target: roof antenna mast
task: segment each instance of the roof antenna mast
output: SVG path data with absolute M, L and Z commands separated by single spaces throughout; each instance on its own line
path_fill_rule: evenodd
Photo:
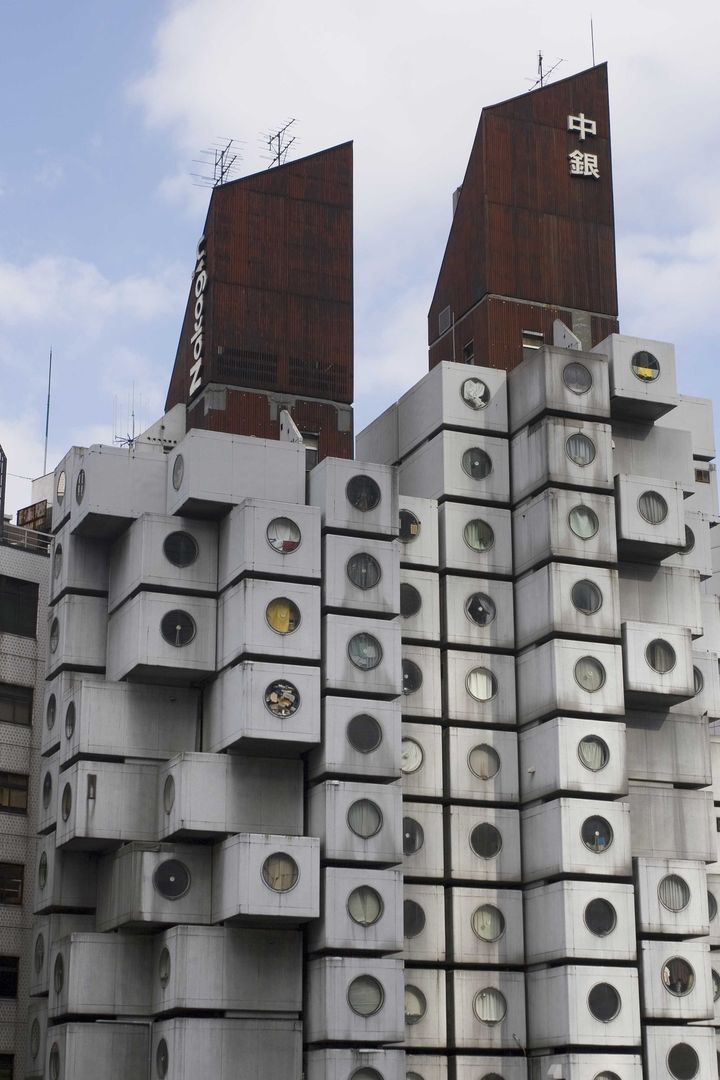
M 592 62 L 593 68 L 596 64 L 595 55 L 594 36 L 593 19 L 591 14 L 590 21 L 591 47 L 592 55 Z
M 47 473 L 47 459 L 48 443 L 51 393 L 52 359 L 52 347 L 51 345 L 49 356 L 48 383 L 46 413 L 45 435 L 44 446 L 44 452 L 43 475 Z
M 543 55 L 541 51 L 538 51 L 538 75 L 530 89 L 532 91 L 538 87 L 542 88 L 549 77 L 552 73 L 560 64 L 564 62 L 564 58 L 558 58 L 555 64 L 546 72 L 543 67 Z M 529 79 L 525 81 L 533 81 Z
M 296 122 L 296 118 L 291 118 L 278 131 L 271 133 L 264 133 L 263 137 L 266 141 L 268 149 L 271 153 L 270 163 L 268 169 L 276 165 L 281 165 L 285 163 L 290 146 L 296 141 L 296 136 L 288 136 L 288 129 Z
M 201 159 L 193 159 L 195 163 L 202 166 L 204 170 L 212 170 L 212 176 L 208 172 L 192 173 L 195 186 L 208 187 L 216 187 L 234 179 L 238 178 L 242 157 L 239 147 L 239 139 L 218 137 L 213 145 L 209 148 L 201 151 Z

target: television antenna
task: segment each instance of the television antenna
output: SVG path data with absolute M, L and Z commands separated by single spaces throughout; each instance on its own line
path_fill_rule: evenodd
M 239 177 L 242 157 L 239 148 L 241 141 L 231 138 L 218 137 L 209 149 L 201 150 L 201 159 L 193 159 L 194 163 L 202 166 L 205 171 L 200 173 L 190 173 L 194 180 L 194 186 L 207 187 L 216 187 Z
M 128 395 L 125 434 L 119 428 L 120 421 L 117 394 L 113 399 L 113 444 L 130 449 L 134 447 L 136 440 L 136 418 L 135 385 L 133 381 L 132 388 L 132 393 Z M 139 395 L 138 404 L 138 412 L 142 407 L 142 395 Z M 143 430 L 140 418 L 140 430 Z
M 538 50 L 538 62 L 537 77 L 530 88 L 531 91 L 538 87 L 542 88 L 549 77 L 564 60 L 563 58 L 558 58 L 551 68 L 547 71 L 544 70 L 543 65 L 544 58 L 542 52 Z M 532 79 L 526 78 L 526 81 L 532 82 Z
M 289 149 L 296 140 L 296 136 L 288 135 L 288 129 L 296 122 L 296 118 L 291 118 L 281 127 L 277 131 L 269 133 L 261 133 L 265 144 L 270 153 L 262 155 L 265 159 L 270 159 L 269 169 L 277 165 L 281 165 L 285 163 Z

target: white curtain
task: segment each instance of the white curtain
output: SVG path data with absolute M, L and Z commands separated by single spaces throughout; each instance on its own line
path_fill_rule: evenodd
M 469 672 L 466 682 L 467 689 L 471 696 L 480 701 L 486 701 L 491 699 L 494 695 L 496 691 L 496 683 L 494 675 L 487 668 L 476 668 Z
M 490 746 L 486 744 L 482 744 L 473 748 L 470 752 L 468 759 L 471 771 L 478 777 L 483 780 L 487 780 L 495 776 L 498 772 L 500 768 L 500 759 L 496 751 Z
M 353 803 L 348 810 L 347 821 L 350 828 L 355 834 L 363 838 L 368 838 L 376 834 L 382 826 L 382 814 L 377 805 L 366 799 L 362 799 Z
M 581 539 L 588 539 L 592 537 L 597 533 L 599 526 L 597 515 L 591 508 L 580 505 L 575 507 L 570 511 L 569 520 L 570 526 L 573 532 Z
M 588 465 L 594 460 L 596 451 L 594 444 L 589 437 L 581 433 L 577 433 L 569 437 L 566 442 L 566 453 L 573 462 L 583 467 Z
M 676 656 L 673 648 L 669 643 L 661 639 L 655 639 L 648 645 L 646 654 L 649 665 L 657 672 L 661 674 L 667 673 L 675 666 L 676 660 Z
M 668 875 L 661 880 L 658 890 L 661 901 L 670 910 L 676 912 L 683 910 L 689 902 L 690 896 L 690 890 L 685 880 L 677 875 Z
M 491 942 L 498 940 L 503 934 L 505 927 L 505 920 L 499 909 L 489 904 L 484 904 L 476 909 L 472 916 L 471 925 L 474 933 L 483 940 Z
M 473 519 L 464 526 L 464 537 L 465 541 L 473 550 L 482 551 L 490 550 L 494 543 L 494 533 L 490 525 L 479 519 Z
M 263 876 L 269 887 L 276 891 L 281 892 L 289 890 L 296 883 L 298 875 L 297 863 L 286 853 L 276 853 L 266 860 L 263 867 Z
M 378 1011 L 382 1005 L 384 996 L 381 984 L 371 976 L 363 975 L 353 980 L 348 989 L 348 999 L 350 1006 L 358 1015 L 365 1016 L 371 1015 Z
M 658 524 L 665 520 L 668 512 L 667 504 L 663 497 L 657 493 L 652 491 L 644 492 L 640 497 L 638 504 L 639 510 L 644 519 L 653 525 Z
M 407 984 L 405 988 L 404 1002 L 405 1018 L 406 1024 L 413 1025 L 419 1022 L 423 1017 L 427 1009 L 427 1002 L 424 994 L 417 987 Z
M 371 925 L 376 922 L 382 912 L 382 901 L 380 896 L 375 890 L 368 886 L 360 886 L 350 893 L 347 904 L 349 913 L 352 919 L 357 923 L 364 926 Z
M 587 736 L 580 741 L 579 748 L 579 753 L 581 761 L 586 767 L 592 771 L 599 771 L 604 768 L 607 763 L 609 756 L 609 752 L 606 745 L 602 740 L 595 736 Z
M 487 987 L 476 994 L 474 1002 L 474 1008 L 479 1020 L 492 1026 L 502 1021 L 505 1016 L 507 1009 L 506 1000 L 500 991 L 491 987 Z
M 578 660 L 575 666 L 575 676 L 578 683 L 583 689 L 589 692 L 594 692 L 601 688 L 605 680 L 605 671 L 603 666 L 596 658 L 588 656 Z

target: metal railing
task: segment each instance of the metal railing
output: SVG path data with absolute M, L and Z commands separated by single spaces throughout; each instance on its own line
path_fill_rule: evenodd
M 6 522 L 0 522 L 0 544 L 16 548 L 20 548 L 34 554 L 49 555 L 49 550 L 52 539 L 51 535 L 16 526 Z

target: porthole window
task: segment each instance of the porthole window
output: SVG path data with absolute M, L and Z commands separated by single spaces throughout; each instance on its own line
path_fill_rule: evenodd
M 711 968 L 713 995 L 713 1001 L 716 1002 L 720 999 L 720 975 L 715 968 Z
M 711 922 L 714 921 L 717 916 L 718 908 L 716 899 L 713 893 L 708 890 L 707 894 L 708 902 L 709 918 Z
M 693 1080 L 699 1074 L 699 1059 L 697 1053 L 693 1047 L 686 1043 L 678 1043 L 671 1048 L 668 1054 L 667 1061 L 668 1069 L 675 1080 Z
M 350 1080 L 384 1080 L 381 1074 L 376 1070 L 370 1067 L 363 1067 L 351 1073 Z
M 405 1080 L 424 1080 L 426 1079 L 415 1071 L 408 1071 L 405 1076 Z M 499 1079 L 502 1080 L 502 1078 Z
M 300 695 L 296 687 L 290 682 L 283 680 L 276 680 L 267 687 L 264 698 L 266 707 L 272 714 L 280 718 L 286 718 L 294 714 L 300 706 Z
M 50 629 L 49 640 L 50 651 L 54 654 L 57 650 L 59 642 L 59 635 L 60 631 L 58 618 L 53 618 Z
M 170 814 L 173 808 L 175 800 L 175 783 L 172 774 L 169 774 L 165 780 L 163 790 L 163 805 L 165 814 Z
M 638 510 L 642 518 L 648 523 L 652 525 L 658 525 L 666 520 L 668 513 L 668 506 L 666 501 L 663 496 L 656 492 L 652 491 L 647 491 L 640 495 L 638 502 Z
M 588 930 L 595 935 L 601 937 L 607 936 L 614 931 L 617 923 L 617 918 L 614 906 L 604 898 L 595 898 L 586 905 L 584 912 L 584 920 Z
M 381 810 L 375 803 L 368 799 L 361 799 L 352 803 L 347 812 L 347 823 L 351 831 L 356 835 L 364 839 L 368 839 L 375 835 L 381 830 L 383 823 L 383 818 Z
M 56 490 L 57 503 L 61 506 L 64 499 L 66 488 L 66 474 L 64 470 L 59 473 Z
M 162 1080 L 167 1076 L 169 1065 L 169 1053 L 167 1043 L 165 1039 L 161 1038 L 157 1046 L 156 1053 L 156 1068 L 158 1077 Z
M 72 788 L 70 784 L 66 783 L 63 789 L 63 792 L 61 800 L 61 812 L 63 821 L 67 822 L 69 818 L 72 808 Z
M 63 551 L 62 544 L 58 543 L 56 546 L 53 558 L 53 575 L 55 580 L 59 579 L 62 571 L 63 561 Z
M 51 694 L 48 700 L 46 708 L 46 725 L 48 730 L 52 730 L 54 727 L 56 716 L 56 712 L 57 704 L 55 695 Z
M 500 1074 L 494 1073 L 487 1073 L 482 1076 L 479 1080 L 505 1080 Z
M 50 772 L 46 772 L 44 776 L 42 790 L 43 808 L 48 809 L 51 801 L 53 784 L 52 783 L 52 777 Z
M 379 486 L 373 478 L 365 475 L 359 475 L 352 478 L 348 483 L 346 489 L 346 495 L 348 500 L 354 508 L 361 512 L 368 512 L 376 508 L 381 500 L 381 494 Z
M 484 822 L 473 827 L 470 837 L 470 847 L 475 854 L 484 859 L 492 859 L 498 855 L 502 847 L 502 837 L 498 829 L 490 823 Z
M 349 721 L 346 730 L 347 739 L 353 749 L 363 754 L 371 753 L 379 747 L 382 741 L 382 728 L 376 719 L 368 714 L 358 714 Z
M 353 636 L 348 643 L 348 655 L 352 664 L 360 670 L 366 671 L 374 669 L 381 663 L 383 654 L 381 645 L 377 638 L 366 632 L 362 632 Z
M 492 472 L 492 462 L 490 457 L 485 451 L 478 447 L 472 447 L 463 453 L 461 461 L 463 471 L 474 480 L 483 480 Z
M 497 682 L 495 677 L 492 672 L 487 669 L 482 667 L 471 669 L 466 678 L 466 688 L 471 697 L 478 701 L 483 702 L 491 700 L 497 694 Z
M 163 947 L 160 953 L 158 964 L 158 974 L 161 987 L 165 989 L 169 983 L 171 972 L 171 958 L 170 953 L 167 947 Z
M 272 891 L 280 893 L 288 892 L 295 886 L 299 878 L 299 869 L 295 860 L 288 854 L 284 852 L 276 852 L 267 857 L 263 864 L 261 873 L 263 881 Z
M 604 667 L 595 657 L 590 656 L 586 656 L 581 658 L 575 663 L 574 674 L 576 681 L 581 688 L 589 693 L 593 693 L 601 689 L 605 682 L 606 675 Z
M 384 1000 L 383 988 L 377 979 L 368 975 L 361 975 L 353 980 L 349 985 L 347 997 L 350 1008 L 358 1015 L 366 1017 L 376 1014 L 382 1008 Z
M 588 392 L 591 388 L 593 384 L 592 374 L 586 366 L 578 362 L 570 362 L 564 368 L 562 374 L 563 381 L 566 387 L 572 392 L 578 395 L 582 395 Z
M 487 744 L 481 744 L 471 749 L 468 755 L 468 764 L 471 771 L 478 778 L 485 781 L 491 779 L 499 772 L 500 766 L 500 758 L 495 749 Z
M 48 869 L 48 861 L 46 852 L 43 851 L 40 856 L 38 867 L 38 883 L 40 889 L 44 889 L 47 883 Z
M 266 534 L 267 541 L 273 550 L 281 554 L 288 554 L 296 551 L 301 542 L 301 530 L 295 522 L 285 516 L 272 519 L 267 527 Z
M 704 688 L 704 678 L 700 669 L 696 666 L 693 667 L 694 696 L 697 696 Z
M 592 1015 L 601 1022 L 608 1023 L 617 1017 L 621 1006 L 620 997 L 616 989 L 610 983 L 598 983 L 588 993 L 588 1007 Z
M 498 941 L 505 932 L 506 925 L 504 917 L 498 908 L 490 904 L 483 904 L 476 908 L 471 917 L 471 927 L 474 934 L 479 938 L 490 943 Z
M 76 708 L 74 702 L 71 701 L 68 705 L 65 717 L 65 735 L 68 740 L 72 739 L 75 730 L 76 720 Z
M 584 845 L 587 849 L 597 854 L 604 852 L 613 842 L 613 831 L 607 820 L 599 816 L 593 815 L 584 821 L 581 828 L 581 838 Z
M 84 496 L 86 483 L 86 475 L 84 469 L 81 468 L 76 479 L 76 486 L 75 490 L 77 503 L 80 504 L 82 501 Z
M 414 661 L 407 659 L 402 659 L 402 694 L 409 695 L 418 691 L 422 685 L 423 677 L 421 669 Z
M 486 383 L 476 377 L 465 379 L 462 385 L 460 391 L 462 399 L 467 406 L 475 410 L 479 410 L 485 408 L 490 400 L 490 391 Z
M 594 735 L 589 735 L 582 738 L 578 745 L 578 755 L 581 762 L 590 771 L 597 772 L 605 768 L 609 760 L 609 750 L 606 743 L 599 737 Z
M 174 647 L 183 647 L 191 643 L 196 634 L 196 623 L 190 614 L 181 610 L 172 610 L 164 615 L 161 621 L 160 628 L 162 636 L 167 643 Z
M 196 540 L 191 534 L 185 531 L 176 531 L 165 537 L 163 544 L 163 552 L 168 561 L 176 567 L 183 568 L 191 565 L 197 560 L 199 553 L 199 548 Z
M 663 965 L 661 976 L 663 984 L 666 990 L 673 995 L 679 997 L 685 996 L 692 991 L 695 984 L 695 975 L 692 967 L 683 957 L 673 957 Z
M 35 1060 L 38 1056 L 40 1045 L 40 1036 L 41 1034 L 39 1021 L 37 1019 L 33 1019 L 30 1032 L 30 1047 L 32 1060 Z
M 422 766 L 424 759 L 424 754 L 422 748 L 419 743 L 408 737 L 402 738 L 401 749 L 401 771 L 406 774 L 411 774 L 417 771 Z
M 153 875 L 153 884 L 156 890 L 166 899 L 174 901 L 182 897 L 188 892 L 191 882 L 191 876 L 188 867 L 180 861 L 175 859 L 169 859 L 162 862 L 157 866 Z
M 381 917 L 383 913 L 383 903 L 380 894 L 370 886 L 363 885 L 354 889 L 349 895 L 347 901 L 347 909 L 351 919 L 356 923 L 363 926 L 369 926 L 375 924 Z
M 669 910 L 676 913 L 686 909 L 690 900 L 690 889 L 686 881 L 678 875 L 672 874 L 663 877 L 658 886 L 658 895 L 661 903 Z
M 34 965 L 36 973 L 40 974 L 44 965 L 45 955 L 45 946 L 43 933 L 38 933 L 35 943 L 34 954 Z
M 58 953 L 55 961 L 53 975 L 53 984 L 55 993 L 59 995 L 62 991 L 64 983 L 64 963 L 62 953 Z
M 411 899 L 405 899 L 403 903 L 404 931 L 404 937 L 411 939 L 417 937 L 424 930 L 426 923 L 426 918 L 425 913 L 420 904 Z
M 594 1077 L 594 1080 L 621 1080 L 618 1074 L 614 1072 L 605 1070 Z
M 655 671 L 660 674 L 665 674 L 673 669 L 676 663 L 676 655 L 674 650 L 669 643 L 661 639 L 655 639 L 649 643 L 645 651 L 645 655 L 648 665 Z
M 427 1010 L 427 1001 L 425 996 L 419 988 L 410 984 L 405 985 L 404 1002 L 404 1012 L 406 1025 L 412 1026 L 420 1022 L 423 1018 Z
M 268 626 L 275 632 L 281 635 L 291 634 L 297 629 L 301 621 L 300 611 L 297 605 L 287 597 L 279 597 L 274 599 L 267 605 L 265 615 Z
M 184 476 L 184 462 L 182 454 L 178 454 L 173 464 L 172 475 L 172 481 L 174 489 L 178 491 L 182 484 Z
M 590 539 L 597 534 L 599 527 L 599 521 L 595 512 L 589 506 L 578 505 L 570 511 L 568 519 L 570 528 L 573 533 L 581 539 L 586 540 Z
M 566 453 L 570 460 L 581 467 L 589 466 L 595 458 L 596 454 L 595 445 L 589 437 L 582 433 L 575 433 L 566 439 Z
M 421 531 L 421 523 L 417 516 L 407 509 L 401 509 L 399 515 L 399 539 L 404 543 L 409 543 L 417 539 Z
M 507 1004 L 504 995 L 494 987 L 486 987 L 476 994 L 473 1003 L 473 1009 L 479 1021 L 491 1027 L 503 1021 L 507 1011 Z
M 587 579 L 583 579 L 574 583 L 571 592 L 571 600 L 575 608 L 582 613 L 588 615 L 596 613 L 602 605 L 602 593 L 595 583 Z
M 359 553 L 352 556 L 348 561 L 346 567 L 347 576 L 353 585 L 363 590 L 371 589 L 377 585 L 381 577 L 381 568 L 379 563 L 372 555 L 365 553 Z
M 421 610 L 422 604 L 422 598 L 418 589 L 411 584 L 404 582 L 400 585 L 400 615 L 407 618 L 415 616 Z
M 631 363 L 632 370 L 636 377 L 645 382 L 651 382 L 656 380 L 660 373 L 660 367 L 659 362 L 653 354 L 646 350 L 640 350 L 633 355 Z
M 685 527 L 685 545 L 679 550 L 679 554 L 683 555 L 687 555 L 694 549 L 695 543 L 695 537 L 693 532 L 687 524 Z
M 463 531 L 463 538 L 466 545 L 474 551 L 479 552 L 485 552 L 489 550 L 494 546 L 495 538 L 493 529 L 488 523 L 480 519 L 473 519 L 465 524 Z
M 52 1044 L 49 1057 L 49 1070 L 50 1080 L 59 1080 L 60 1076 L 60 1056 L 58 1044 L 56 1042 Z
M 492 623 L 496 616 L 496 606 L 492 599 L 484 593 L 478 592 L 470 595 L 465 603 L 465 613 L 468 619 L 474 623 L 483 627 Z
M 422 848 L 424 843 L 424 832 L 419 822 L 412 818 L 408 817 L 403 817 L 403 849 L 404 855 L 409 856 L 414 854 Z

